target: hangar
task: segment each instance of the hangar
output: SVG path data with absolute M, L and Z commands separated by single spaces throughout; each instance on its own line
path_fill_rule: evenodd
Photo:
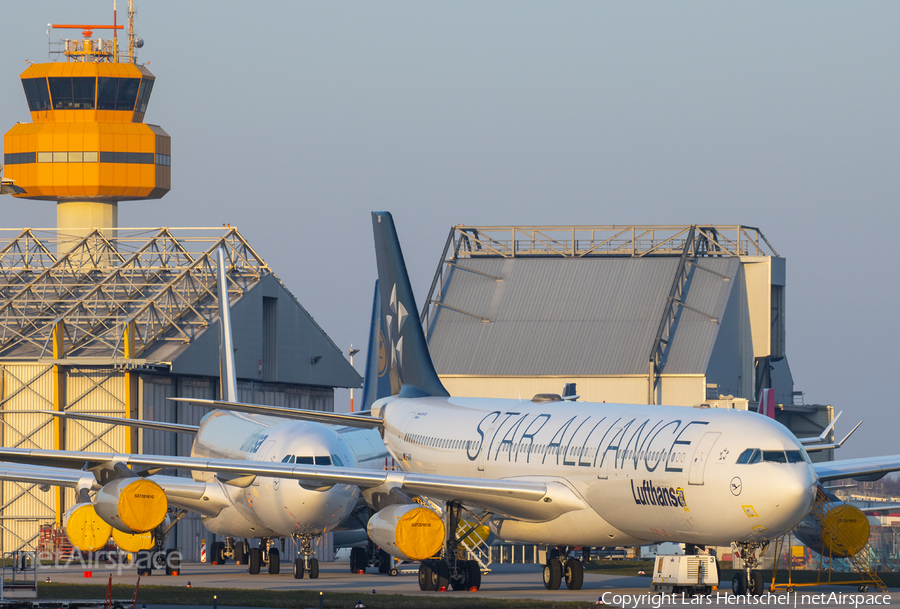
M 198 425 L 206 410 L 173 402 L 168 397 L 218 398 L 217 265 L 215 251 L 224 245 L 236 348 L 235 360 L 240 400 L 262 404 L 334 411 L 334 387 L 357 388 L 362 380 L 329 337 L 235 228 L 94 229 L 76 240 L 63 229 L 0 229 L 0 444 L 9 447 L 179 455 L 190 455 L 192 436 L 53 417 L 47 411 L 68 411 Z M 40 485 L 3 482 L 0 492 L 0 547 L 6 552 L 37 547 L 42 526 L 58 526 L 65 509 L 74 503 L 73 491 L 41 490 Z M 180 520 L 169 545 L 181 548 L 186 560 L 199 560 L 200 539 L 211 538 L 196 513 Z
M 576 382 L 578 395 L 585 401 L 747 408 L 763 388 L 774 388 L 779 406 L 777 417 L 799 435 L 817 435 L 833 419 L 831 406 L 802 404 L 802 392 L 795 392 L 786 353 L 786 264 L 758 228 L 740 225 L 618 226 L 508 226 L 478 227 L 452 226 L 421 314 L 437 372 L 451 395 L 531 399 L 536 393 L 562 393 L 564 383 Z

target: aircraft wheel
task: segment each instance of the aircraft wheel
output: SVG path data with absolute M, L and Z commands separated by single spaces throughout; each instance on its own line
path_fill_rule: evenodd
M 391 555 L 385 551 L 379 548 L 378 552 L 379 560 L 379 564 L 378 569 L 379 573 L 384 574 L 388 573 L 392 560 Z
M 388 572 L 388 576 L 395 577 L 399 575 L 399 569 L 396 567 L 391 567 Z
M 167 555 L 166 551 L 152 551 L 151 567 L 152 569 L 161 570 L 166 568 L 166 557 Z
M 249 573 L 254 575 L 260 573 L 261 560 L 260 552 L 259 548 L 254 547 L 250 549 L 249 556 Z
M 434 590 L 433 585 L 432 560 L 421 561 L 418 573 L 418 582 L 421 591 L 430 591 Z
M 868 592 L 869 588 L 870 587 L 866 585 L 862 585 L 858 587 L 858 592 L 863 593 L 864 593 Z
M 303 559 L 298 557 L 294 560 L 293 565 L 293 575 L 294 579 L 303 579 L 305 570 L 304 563 Z
M 311 557 L 308 561 L 308 570 L 310 579 L 317 579 L 319 575 L 319 563 L 316 557 Z
M 166 558 L 166 575 L 171 576 L 176 576 L 180 574 L 180 567 L 182 559 L 181 553 L 175 549 L 168 549 L 165 554 Z
M 432 578 L 433 590 L 438 591 L 446 591 L 449 586 L 450 575 L 448 563 L 442 560 L 433 561 L 434 563 L 432 570 Z
M 240 541 L 236 542 L 235 541 L 234 554 L 235 563 L 241 565 L 246 563 L 248 559 L 249 549 L 249 544 L 245 541 Z
M 734 574 L 732 581 L 732 590 L 733 594 L 739 596 L 747 594 L 747 582 L 745 573 L 743 571 L 739 571 Z
M 148 550 L 141 550 L 137 552 L 135 563 L 137 567 L 137 572 L 139 576 L 149 576 L 152 574 L 151 559 L 151 552 Z
M 747 593 L 754 596 L 758 596 L 763 593 L 764 590 L 763 577 L 761 572 L 755 570 L 750 572 L 750 581 L 749 581 Z
M 351 548 L 351 573 L 365 573 L 368 561 L 366 551 L 364 548 L 359 547 Z
M 468 560 L 468 567 L 469 574 L 468 581 L 468 590 L 479 590 L 481 585 L 481 580 L 482 574 L 480 566 L 476 560 Z
M 456 577 L 451 576 L 450 581 L 450 587 L 455 591 L 462 591 L 468 589 L 468 585 L 469 573 L 467 567 L 468 561 L 457 561 Z
M 280 574 L 280 554 L 278 549 L 272 548 L 269 551 L 268 574 Z
M 580 560 L 573 558 L 569 558 L 566 562 L 564 570 L 564 578 L 568 590 L 580 590 L 583 584 L 584 568 Z
M 543 569 L 543 579 L 546 590 L 558 590 L 560 586 L 562 578 L 562 566 L 558 559 L 550 559 Z

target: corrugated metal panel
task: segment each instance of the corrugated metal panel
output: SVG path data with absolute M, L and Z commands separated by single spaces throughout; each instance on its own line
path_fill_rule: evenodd
M 176 404 L 167 398 L 176 396 L 175 378 L 170 376 L 143 374 L 139 376 L 139 415 L 143 420 L 166 422 L 176 422 Z M 164 431 L 142 429 L 139 433 L 140 452 L 144 454 L 172 455 L 176 454 L 177 448 L 176 434 Z
M 467 267 L 504 278 L 501 282 L 455 268 L 445 290 L 443 302 L 448 305 L 490 319 L 490 323 L 443 308 L 438 313 L 431 329 L 430 347 L 439 374 L 540 375 L 557 374 L 590 375 L 646 374 L 652 344 L 678 264 L 676 258 L 628 259 L 494 259 L 461 261 Z
M 66 375 L 66 410 L 106 416 L 126 417 L 124 373 L 110 368 L 68 368 Z M 67 419 L 65 423 L 65 446 L 66 450 L 109 452 L 121 452 L 126 450 L 127 427 Z
M 28 550 L 36 549 L 38 532 L 40 525 L 54 523 L 55 515 L 52 505 L 54 494 L 53 490 L 46 492 L 39 490 L 36 484 L 25 484 L 13 482 L 2 482 L 3 522 L 2 535 L 0 535 L 0 550 L 7 552 L 21 549 Z
M 735 258 L 705 258 L 698 261 L 698 265 L 688 265 L 688 273 L 682 291 L 682 301 L 693 309 L 677 306 L 673 332 L 663 358 L 663 374 L 686 374 L 705 373 L 709 359 L 716 341 L 730 296 L 736 283 L 741 261 Z M 698 399 L 703 401 L 705 394 Z
M 53 409 L 52 366 L 42 365 L 3 365 L 2 375 L 3 409 L 6 413 L 17 411 L 28 411 Z M 28 414 L 4 414 L 4 424 L 1 431 L 3 446 L 18 448 L 53 448 L 53 432 L 52 417 L 48 415 L 30 413 Z

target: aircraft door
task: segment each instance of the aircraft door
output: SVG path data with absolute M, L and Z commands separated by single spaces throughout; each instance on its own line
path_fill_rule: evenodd
M 488 459 L 493 437 L 497 429 L 499 423 L 495 420 L 490 426 L 484 435 L 477 459 L 477 467 L 478 471 L 484 471 L 486 459 Z
M 607 450 L 612 443 L 617 441 L 617 439 L 622 430 L 623 425 L 619 424 L 612 429 L 605 435 L 610 439 L 604 442 L 598 448 L 601 452 L 598 456 L 597 463 L 598 471 L 597 475 L 598 479 L 607 479 L 610 472 L 614 471 L 618 452 L 617 446 L 611 450 Z
M 704 476 L 705 468 L 712 450 L 714 444 L 721 434 L 718 432 L 707 432 L 701 439 L 694 452 L 689 471 L 689 485 L 700 485 L 704 484 Z

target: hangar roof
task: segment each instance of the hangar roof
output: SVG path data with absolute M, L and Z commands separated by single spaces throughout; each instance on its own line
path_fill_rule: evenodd
M 80 238 L 50 229 L 0 230 L 0 361 L 61 361 L 83 364 L 151 367 L 218 376 L 218 337 L 214 330 L 219 316 L 215 250 L 224 245 L 227 254 L 229 294 L 234 312 L 235 333 L 249 326 L 261 334 L 262 298 L 280 298 L 278 336 L 283 336 L 278 349 L 278 377 L 264 380 L 341 387 L 359 387 L 362 381 L 327 335 L 235 228 L 117 228 L 112 236 L 96 229 Z M 255 350 L 246 348 L 243 367 L 237 357 L 238 377 L 256 379 Z M 321 356 L 315 363 L 300 353 L 299 343 Z M 212 358 L 204 357 L 212 347 Z
M 705 372 L 743 255 L 762 255 L 768 243 L 757 228 L 680 226 L 676 227 L 453 227 L 422 316 L 436 369 L 440 375 L 504 376 L 575 375 L 646 375 L 658 349 L 659 372 L 670 374 L 701 374 Z

